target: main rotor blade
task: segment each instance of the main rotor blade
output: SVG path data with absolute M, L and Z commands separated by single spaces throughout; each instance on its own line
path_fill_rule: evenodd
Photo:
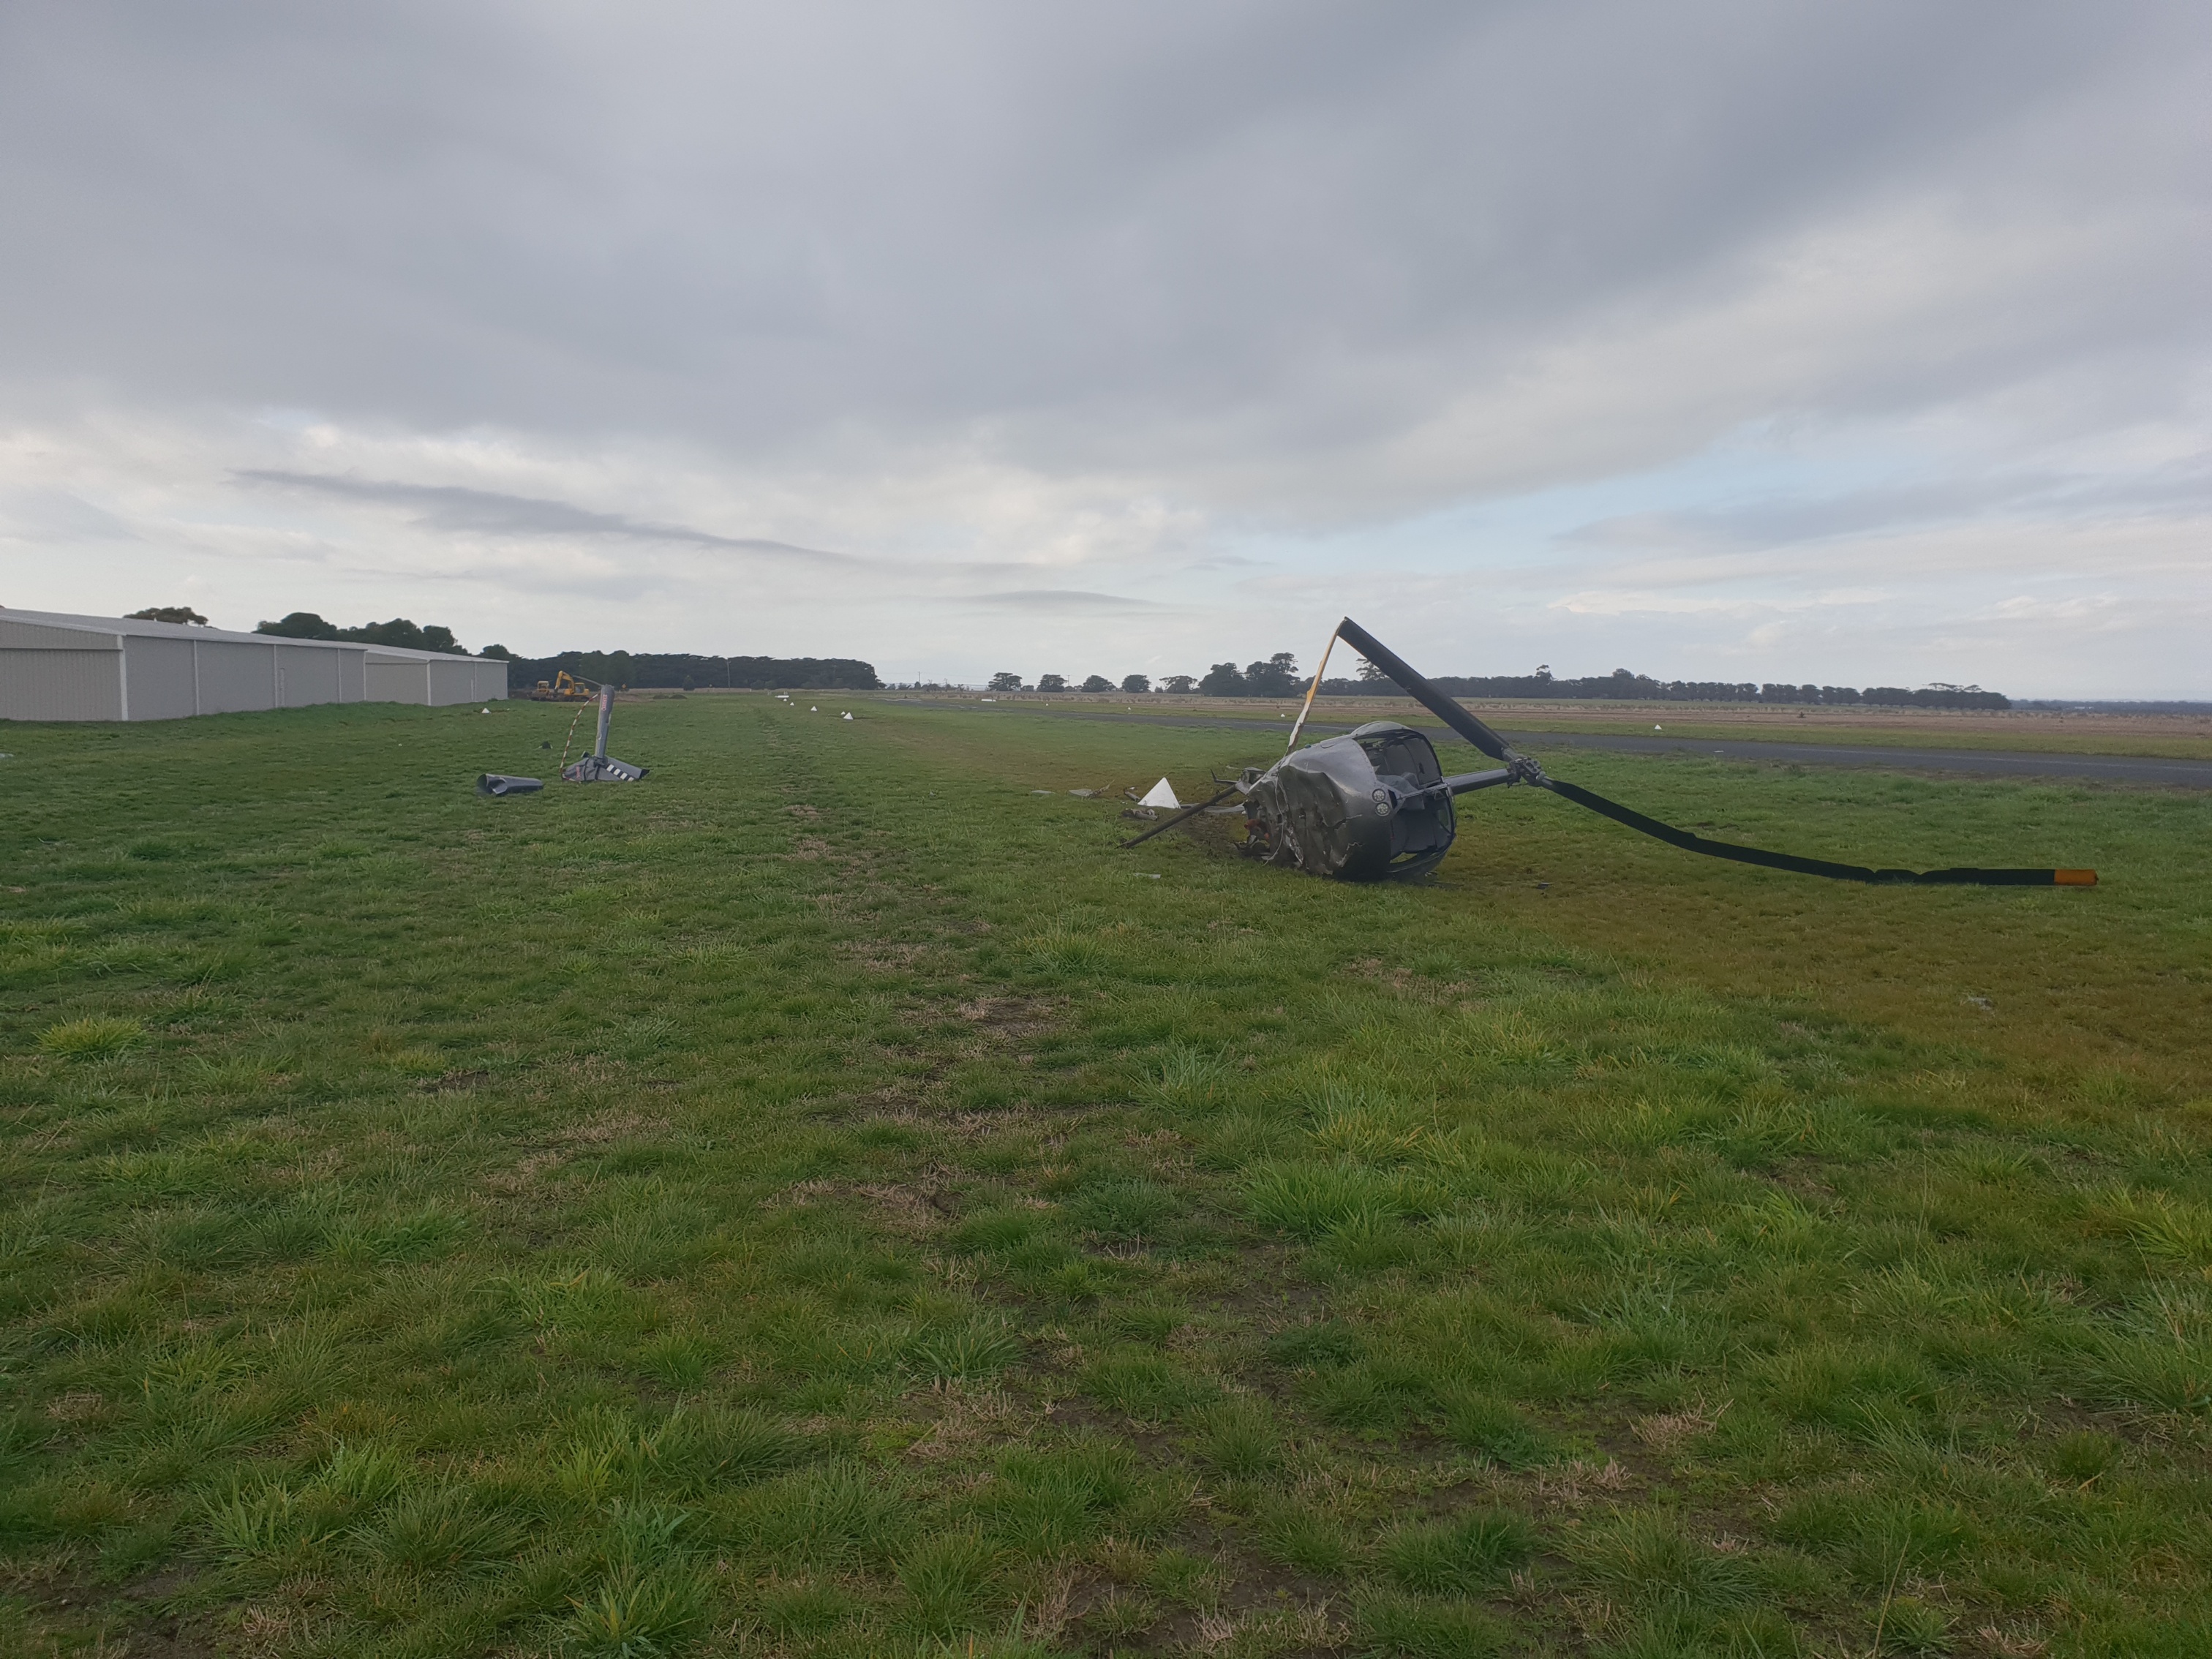
M 1401 688 L 1483 753 L 1508 763 L 1507 782 L 1523 781 L 1548 789 L 1580 805 L 1686 851 L 1747 864 L 1832 878 L 1879 884 L 1964 884 L 1999 886 L 2094 886 L 2098 881 L 2094 870 L 1957 868 L 1925 872 L 1858 866 L 1714 841 L 1674 828 L 1572 783 L 1549 777 L 1534 762 L 1519 755 L 1492 728 L 1435 686 L 1348 617 L 1340 623 L 1337 634 Z
M 1311 711 L 1316 696 L 1326 674 L 1327 666 L 1339 635 L 1334 632 L 1327 641 L 1313 680 L 1285 748 L 1285 755 L 1288 754 L 1296 748 L 1297 738 Z
M 1507 743 L 1482 720 L 1444 694 L 1348 617 L 1340 622 L 1336 633 L 1377 668 L 1484 754 L 1501 761 L 1518 758 Z
M 1569 781 L 1547 777 L 1539 785 L 1580 805 L 1643 833 L 1690 852 L 1747 864 L 1832 878 L 1878 884 L 1966 884 L 1995 886 L 2095 885 L 2098 878 L 2094 870 L 2057 869 L 1953 868 L 1926 872 L 1857 866 L 1715 841 L 1670 826 Z

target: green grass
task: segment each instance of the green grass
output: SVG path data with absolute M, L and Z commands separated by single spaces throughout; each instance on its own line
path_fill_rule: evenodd
M 1651 735 L 1658 729 L 1668 738 L 2044 754 L 2114 755 L 2177 759 L 2212 759 L 2212 723 L 2203 715 L 2069 716 L 2043 711 L 1984 712 L 1901 709 L 1871 704 L 1793 711 L 1790 708 L 1690 702 L 1482 699 L 1463 700 L 1484 721 L 1502 731 L 1525 733 Z M 1035 693 L 994 701 L 996 719 L 1040 708 L 1089 718 L 1123 715 L 1243 725 L 1284 732 L 1303 703 L 1303 693 L 1294 698 L 1259 700 L 1164 696 L 1042 696 Z M 1341 730 L 1376 718 L 1407 720 L 1434 730 L 1434 719 L 1404 698 L 1324 696 L 1317 700 L 1310 719 L 1324 730 Z M 890 701 L 945 704 L 944 694 L 893 694 Z M 972 697 L 963 700 L 975 714 L 989 712 Z
M 1340 887 L 1241 862 L 1220 820 L 1125 854 L 1118 801 L 1030 793 L 1176 781 L 1248 760 L 1240 734 L 858 705 L 852 724 L 744 696 L 625 702 L 616 750 L 655 769 L 647 782 L 490 801 L 469 793 L 478 770 L 544 771 L 565 712 L 323 708 L 144 727 L 10 727 L 0 865 L 0 1651 L 360 1655 L 993 1654 L 2201 1655 L 2212 1638 L 2212 805 L 2201 797 L 1577 755 L 1557 769 L 1659 815 L 1799 850 L 1899 863 L 2094 862 L 2106 884 L 2078 892 L 1857 890 L 1692 860 L 1527 791 L 1470 801 L 1461 847 L 1424 886 Z

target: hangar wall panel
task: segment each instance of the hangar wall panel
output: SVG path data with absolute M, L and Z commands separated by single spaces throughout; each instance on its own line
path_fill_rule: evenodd
M 198 713 L 195 680 L 194 645 L 191 641 L 125 636 L 123 655 L 128 718 L 134 720 L 183 718 Z
M 506 662 L 379 647 L 354 642 L 297 641 L 151 622 L 0 609 L 0 719 L 72 720 L 156 720 L 370 700 L 441 706 L 507 696 Z
M 343 649 L 332 653 L 339 662 L 340 691 L 337 701 L 349 703 L 357 703 L 366 700 L 365 673 L 366 652 L 359 647 Z
M 341 678 L 343 653 L 336 651 L 280 646 L 276 649 L 278 707 L 295 708 L 342 701 Z
M 381 660 L 370 655 L 364 663 L 367 701 L 422 704 L 428 702 L 428 672 L 422 662 L 395 659 Z
M 266 710 L 275 706 L 275 668 L 272 648 L 258 645 L 219 641 L 201 641 L 197 644 L 199 662 L 200 712 L 206 714 Z
M 503 663 L 458 658 L 428 665 L 430 678 L 430 700 L 434 707 L 504 698 L 506 695 L 506 668 Z
M 31 720 L 112 720 L 121 719 L 121 653 L 112 650 L 0 649 L 0 718 Z

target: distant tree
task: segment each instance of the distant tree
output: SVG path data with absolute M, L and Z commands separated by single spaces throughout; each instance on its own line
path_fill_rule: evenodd
M 1018 672 L 1002 672 L 994 674 L 991 678 L 987 689 L 994 692 L 1016 692 L 1024 689 L 1024 684 Z
M 187 606 L 156 606 L 129 613 L 131 619 L 149 620 L 179 625 L 207 625 L 209 618 Z
M 366 642 L 403 649 L 428 650 L 423 629 L 410 619 L 396 617 L 386 623 L 371 622 L 358 628 L 341 629 L 341 637 L 358 639 Z
M 1249 695 L 1244 678 L 1232 661 L 1215 664 L 1197 684 L 1200 694 L 1211 696 L 1237 697 Z
M 257 624 L 254 633 L 281 637 L 332 640 L 341 637 L 339 629 L 315 613 L 295 611 L 275 622 L 264 621 Z
M 1196 681 L 1194 677 L 1188 675 L 1172 675 L 1165 678 L 1163 689 L 1166 693 L 1176 695 L 1190 695 L 1196 688 Z
M 395 617 L 385 623 L 372 622 L 361 627 L 339 630 L 338 638 L 396 648 L 453 654 L 465 654 L 450 629 L 440 625 L 421 626 L 404 617 Z
M 2011 707 L 2008 697 L 1973 686 L 1935 683 L 1922 688 L 1828 686 L 1808 684 L 1667 681 L 1620 668 L 1603 676 L 1557 679 L 1546 664 L 1529 674 L 1481 677 L 1435 675 L 1430 683 L 1448 696 L 1528 699 L 1588 698 L 1837 706 L 1862 705 L 2001 709 Z M 1404 694 L 1384 677 L 1362 667 L 1357 678 L 1325 680 L 1321 690 L 1328 696 L 1372 696 L 1387 690 Z
M 1067 688 L 1064 676 L 1058 674 L 1043 674 L 1039 677 L 1036 689 L 1041 692 L 1064 692 Z
M 1361 682 L 1387 682 L 1388 677 L 1383 671 L 1371 663 L 1363 659 L 1358 667 L 1357 677 Z
M 696 687 L 763 690 L 881 690 L 884 686 L 872 665 L 855 659 L 784 658 L 571 650 L 539 659 L 528 659 L 507 653 L 510 684 L 528 685 L 540 679 L 550 680 L 562 670 L 586 680 L 631 687 L 678 688 L 690 677 Z M 488 647 L 483 655 L 495 655 L 495 648 Z
M 1107 692 L 1115 689 L 1111 681 L 1102 676 L 1092 673 L 1085 679 L 1079 689 L 1085 693 Z
M 428 651 L 450 654 L 468 654 L 450 629 L 441 625 L 419 626 L 404 617 L 343 629 L 312 612 L 293 612 L 278 621 L 258 623 L 254 632 L 282 637 L 356 641 L 396 648 Z
M 1150 692 L 1151 687 L 1149 677 L 1141 673 L 1127 676 L 1121 683 L 1121 689 L 1124 693 L 1144 694 Z
M 2009 699 L 2002 694 L 1985 691 L 1975 685 L 1960 686 L 1947 683 L 1933 683 L 1916 691 L 1893 687 L 1867 687 L 1861 695 L 1863 702 L 1877 705 L 2001 709 L 2011 707 Z
M 484 647 L 477 654 L 487 659 L 506 661 L 517 660 L 516 655 L 502 644 L 494 643 Z
M 1256 662 L 1249 665 L 1244 673 L 1246 695 L 1255 696 L 1285 696 L 1296 695 L 1298 690 L 1297 665 L 1293 653 L 1284 652 L 1276 653 L 1265 662 Z

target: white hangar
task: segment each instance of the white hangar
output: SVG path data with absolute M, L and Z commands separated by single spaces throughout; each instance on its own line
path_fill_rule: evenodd
M 398 702 L 437 706 L 501 699 L 507 696 L 507 665 L 504 661 L 343 641 L 294 639 L 134 619 L 95 617 L 0 608 L 0 719 L 27 720 L 145 720 L 339 702 Z

